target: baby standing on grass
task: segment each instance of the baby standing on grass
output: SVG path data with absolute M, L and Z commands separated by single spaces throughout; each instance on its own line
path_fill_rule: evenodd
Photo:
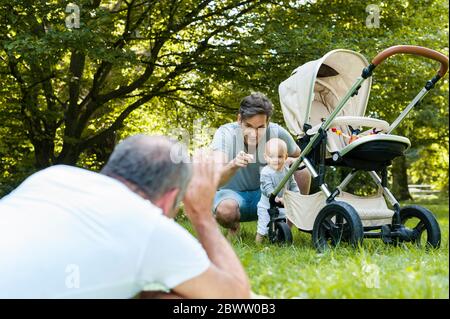
M 287 174 L 289 169 L 286 164 L 288 157 L 287 145 L 284 141 L 278 138 L 271 138 L 266 144 L 264 158 L 267 164 L 261 171 L 260 175 L 261 191 L 261 197 L 257 207 L 258 220 L 257 227 L 256 242 L 261 242 L 264 236 L 266 236 L 268 232 L 268 225 L 270 218 L 268 211 L 270 207 L 269 198 L 271 194 Z M 285 189 L 289 189 L 291 191 L 300 192 L 292 174 L 283 188 L 276 196 L 275 201 L 283 204 L 283 197 Z M 280 217 L 285 217 L 285 208 L 279 208 Z

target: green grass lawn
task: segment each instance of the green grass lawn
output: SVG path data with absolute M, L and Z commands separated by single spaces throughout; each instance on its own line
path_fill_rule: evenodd
M 341 247 L 319 255 L 312 245 L 311 235 L 293 229 L 293 246 L 282 246 L 267 244 L 258 245 L 254 243 L 256 228 L 256 222 L 241 223 L 241 236 L 231 242 L 245 268 L 250 279 L 253 292 L 273 298 L 441 298 L 449 298 L 449 262 L 448 255 L 449 213 L 448 198 L 445 199 L 422 201 L 414 204 L 420 204 L 431 210 L 437 217 L 442 233 L 442 241 L 440 249 L 427 251 L 417 248 L 410 244 L 406 244 L 396 247 L 386 245 L 379 239 L 365 239 L 362 248 Z M 184 220 L 183 225 L 191 230 L 190 225 Z

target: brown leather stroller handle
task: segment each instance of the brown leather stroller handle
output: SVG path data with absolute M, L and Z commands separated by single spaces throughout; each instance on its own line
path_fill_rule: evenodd
M 439 68 L 438 74 L 441 78 L 445 75 L 448 70 L 449 64 L 449 59 L 444 55 L 434 50 L 427 48 L 418 46 L 408 45 L 400 45 L 396 46 L 393 46 L 386 49 L 381 52 L 372 60 L 372 64 L 376 66 L 391 56 L 399 53 L 404 54 L 410 54 L 417 55 L 432 59 L 437 61 L 441 63 L 440 70 Z

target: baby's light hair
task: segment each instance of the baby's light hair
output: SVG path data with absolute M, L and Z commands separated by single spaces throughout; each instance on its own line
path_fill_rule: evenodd
M 270 150 L 274 149 L 274 146 L 276 146 L 277 152 L 279 154 L 288 154 L 287 145 L 285 141 L 279 138 L 271 138 L 271 139 L 267 141 L 265 148 L 265 152 L 267 155 L 270 151 Z

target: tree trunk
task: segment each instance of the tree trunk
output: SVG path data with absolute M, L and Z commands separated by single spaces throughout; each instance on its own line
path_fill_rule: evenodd
M 76 165 L 76 164 L 81 153 L 81 151 L 78 145 L 78 144 L 63 142 L 63 147 L 61 152 L 58 156 L 56 160 L 56 164 Z
M 412 198 L 409 192 L 408 185 L 408 180 L 406 160 L 405 155 L 397 158 L 393 161 L 392 170 L 393 181 L 392 186 L 392 191 L 397 200 L 408 200 Z
M 37 169 L 43 169 L 52 165 L 54 160 L 54 144 L 53 140 L 41 140 L 39 141 L 34 141 L 33 145 L 35 149 L 34 154 L 35 152 L 35 165 Z

